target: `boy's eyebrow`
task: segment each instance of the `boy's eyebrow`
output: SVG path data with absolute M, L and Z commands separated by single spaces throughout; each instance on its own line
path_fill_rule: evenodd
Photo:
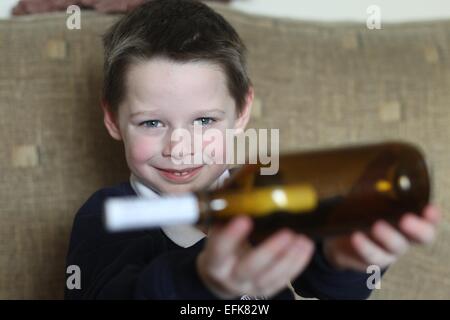
M 148 110 L 146 111 L 140 111 L 132 113 L 131 114 L 130 116 L 133 117 L 143 114 L 152 114 L 156 112 Z
M 224 111 L 220 109 L 210 109 L 208 110 L 200 110 L 197 112 L 196 113 L 200 114 L 205 113 L 212 112 L 210 113 L 214 112 L 218 112 L 224 114 L 225 114 L 225 111 Z
M 207 110 L 200 110 L 197 112 L 195 113 L 200 114 L 202 114 L 210 112 L 218 112 L 222 114 L 226 114 L 224 113 L 226 112 L 220 109 L 209 109 Z M 133 117 L 144 114 L 153 114 L 156 112 L 154 111 L 148 110 L 146 111 L 139 111 L 131 114 L 131 117 Z

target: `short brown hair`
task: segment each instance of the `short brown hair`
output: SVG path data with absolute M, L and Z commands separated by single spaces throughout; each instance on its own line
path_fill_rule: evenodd
M 156 57 L 164 57 L 178 62 L 205 61 L 216 64 L 222 68 L 226 77 L 227 87 L 236 104 L 238 113 L 242 111 L 251 82 L 247 73 L 245 45 L 233 27 L 220 15 L 206 5 L 198 1 L 184 0 L 154 0 L 143 4 L 126 15 L 113 25 L 102 38 L 105 49 L 103 99 L 110 107 L 112 112 L 116 113 L 125 96 L 125 75 L 130 64 Z

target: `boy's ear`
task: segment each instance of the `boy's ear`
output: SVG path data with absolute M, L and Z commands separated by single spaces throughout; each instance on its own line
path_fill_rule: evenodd
M 238 129 L 244 131 L 247 125 L 250 118 L 252 105 L 253 104 L 254 96 L 254 90 L 252 86 L 250 86 L 246 97 L 246 101 L 240 113 L 240 114 L 237 115 L 237 119 L 235 125 L 235 129 Z
M 104 119 L 104 123 L 107 130 L 111 137 L 117 140 L 122 140 L 120 129 L 116 120 L 116 118 L 110 107 L 106 101 L 102 100 L 101 105 L 103 111 Z

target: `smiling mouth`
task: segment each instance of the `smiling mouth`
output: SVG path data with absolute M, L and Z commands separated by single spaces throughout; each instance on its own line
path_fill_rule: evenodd
M 197 174 L 201 169 L 204 166 L 197 166 L 199 167 L 185 168 L 181 170 L 160 168 L 155 167 L 162 176 L 167 179 L 173 182 L 186 182 L 192 180 Z

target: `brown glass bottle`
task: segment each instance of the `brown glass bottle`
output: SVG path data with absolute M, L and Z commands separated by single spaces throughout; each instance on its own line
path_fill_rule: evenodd
M 353 146 L 306 152 L 298 152 L 280 155 L 278 172 L 273 175 L 260 175 L 263 164 L 248 164 L 235 171 L 221 188 L 213 191 L 200 191 L 180 196 L 151 200 L 141 199 L 127 200 L 113 199 L 113 206 L 107 207 L 107 224 L 110 230 L 163 226 L 168 223 L 193 224 L 205 224 L 225 222 L 239 214 L 250 216 L 254 221 L 254 230 L 251 235 L 252 242 L 258 242 L 280 228 L 286 227 L 314 238 L 318 238 L 350 232 L 358 229 L 363 230 L 379 219 L 384 219 L 394 224 L 398 222 L 399 217 L 406 212 L 421 213 L 423 209 L 430 199 L 430 178 L 426 162 L 422 153 L 414 145 L 398 142 L 389 142 L 372 145 Z M 179 219 L 165 215 L 168 210 L 173 210 L 174 206 L 180 211 Z M 139 218 L 133 222 L 129 220 L 135 213 Z M 117 218 L 121 212 L 126 212 L 127 217 Z M 124 223 L 119 220 L 123 218 L 129 221 Z

